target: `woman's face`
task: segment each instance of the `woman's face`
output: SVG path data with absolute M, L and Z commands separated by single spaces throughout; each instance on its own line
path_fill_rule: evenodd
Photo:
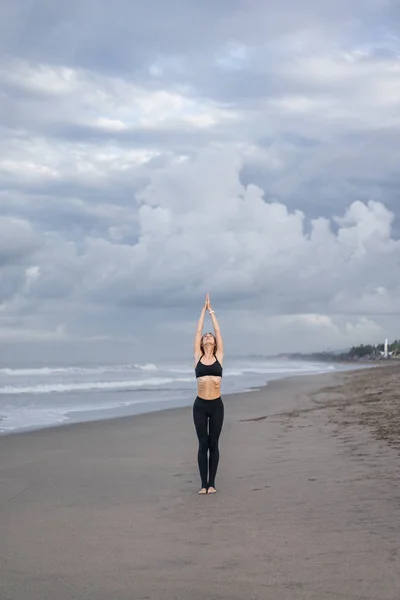
M 215 338 L 213 334 L 211 333 L 207 333 L 203 336 L 202 341 L 203 345 L 212 343 L 211 344 L 215 345 Z

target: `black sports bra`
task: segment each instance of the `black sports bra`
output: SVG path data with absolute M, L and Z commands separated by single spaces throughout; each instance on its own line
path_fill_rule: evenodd
M 202 363 L 200 358 L 195 368 L 196 378 L 207 376 L 213 376 L 222 377 L 223 369 L 217 358 L 211 365 L 206 365 Z

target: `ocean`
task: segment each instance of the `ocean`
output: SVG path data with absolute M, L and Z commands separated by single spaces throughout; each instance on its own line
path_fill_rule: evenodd
M 0 435 L 33 429 L 37 429 L 75 422 L 89 421 L 150 412 L 164 409 L 191 405 L 196 395 L 196 383 L 192 361 L 176 361 L 168 362 L 121 364 L 56 365 L 46 366 L 32 364 L 28 366 L 9 365 L 0 367 Z M 225 358 L 222 395 L 246 391 L 262 386 L 275 379 L 304 374 L 317 374 L 352 368 L 345 365 L 255 357 Z

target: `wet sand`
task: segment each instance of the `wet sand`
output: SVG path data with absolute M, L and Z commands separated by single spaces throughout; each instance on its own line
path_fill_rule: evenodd
M 217 480 L 218 494 L 198 497 L 197 445 L 190 408 L 0 437 L 0 600 L 205 600 L 400 600 L 400 569 L 399 412 L 396 396 L 400 380 L 400 365 L 369 370 L 277 381 L 258 391 L 224 397 L 225 421 L 220 443 L 221 459 Z

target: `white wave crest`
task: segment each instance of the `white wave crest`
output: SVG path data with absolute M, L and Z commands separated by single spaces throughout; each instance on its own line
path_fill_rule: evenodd
M 149 364 L 135 364 L 133 365 L 135 369 L 137 369 L 145 371 L 155 371 L 159 370 L 157 366 L 158 365 L 156 365 L 152 363 L 147 363 Z
M 48 367 L 26 368 L 0 368 L 0 375 L 15 376 L 42 376 L 58 374 L 77 374 L 77 375 L 109 373 L 116 372 L 127 372 L 135 370 L 148 371 L 158 371 L 158 366 L 152 363 L 146 364 L 134 364 L 106 365 L 91 367 L 76 366 L 60 367 Z
M 54 383 L 26 386 L 5 386 L 0 389 L 0 394 L 32 394 L 39 393 L 41 394 L 59 392 L 88 391 L 94 389 L 105 390 L 139 388 L 146 386 L 156 387 L 162 385 L 183 382 L 189 382 L 192 378 L 158 378 L 138 380 L 114 381 L 90 382 L 84 382 L 82 383 L 74 382 L 66 384 L 60 383 Z

